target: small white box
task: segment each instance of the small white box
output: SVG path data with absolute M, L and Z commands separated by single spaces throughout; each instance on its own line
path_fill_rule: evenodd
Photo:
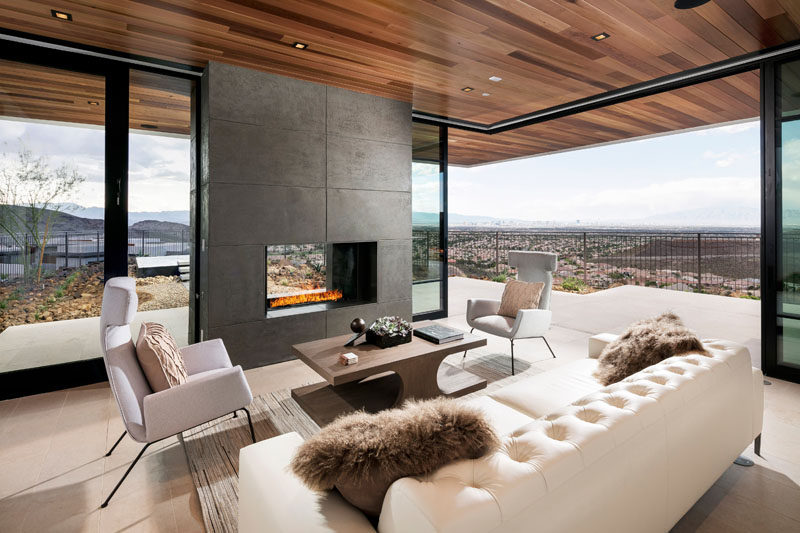
M 341 364 L 347 366 L 355 364 L 358 362 L 358 356 L 351 352 L 347 352 L 349 353 L 344 353 L 340 354 L 339 361 Z

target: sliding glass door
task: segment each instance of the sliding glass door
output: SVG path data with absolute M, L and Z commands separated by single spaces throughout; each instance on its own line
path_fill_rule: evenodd
M 765 203 L 770 211 L 765 241 L 767 278 L 772 270 L 776 273 L 774 289 L 765 299 L 765 335 L 764 370 L 768 375 L 800 382 L 800 61 L 796 60 L 768 66 L 767 70 L 772 71 L 773 95 L 767 102 L 775 105 L 765 105 L 765 140 L 772 154 L 768 154 L 765 160 Z
M 191 142 L 194 76 L 168 76 L 130 67 L 117 61 L 6 41 L 0 51 L 0 400 L 106 380 L 98 333 L 104 281 L 115 276 L 135 275 L 142 304 L 142 317 L 163 322 L 181 342 L 188 341 L 191 228 L 189 224 L 190 181 L 193 153 Z
M 59 372 L 64 366 L 96 358 L 99 348 L 89 339 L 96 339 L 105 271 L 106 95 L 106 75 L 63 69 L 20 61 L 0 60 L 0 246 L 0 373 L 13 388 L 23 387 L 28 378 Z M 3 396 L 10 395 L 5 387 Z
M 447 226 L 446 193 L 447 189 L 446 136 L 446 128 L 415 122 L 412 131 L 412 258 L 413 272 L 412 307 L 415 320 L 437 318 L 447 316 Z

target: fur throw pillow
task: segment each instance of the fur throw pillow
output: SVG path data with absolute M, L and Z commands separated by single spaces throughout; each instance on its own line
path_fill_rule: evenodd
M 694 353 L 707 354 L 699 338 L 690 330 L 685 327 L 679 317 L 672 313 L 665 313 L 659 316 L 632 323 L 625 332 L 604 348 L 598 359 L 598 368 L 593 375 L 605 386 L 615 383 L 669 357 Z
M 349 502 L 369 515 L 376 516 L 380 514 L 384 497 L 390 485 L 398 478 L 428 474 L 453 461 L 478 458 L 500 445 L 496 434 L 479 409 L 444 397 L 425 401 L 407 401 L 403 407 L 371 414 L 361 411 L 340 417 L 305 442 L 298 450 L 290 465 L 292 471 L 312 490 L 326 490 L 336 487 Z

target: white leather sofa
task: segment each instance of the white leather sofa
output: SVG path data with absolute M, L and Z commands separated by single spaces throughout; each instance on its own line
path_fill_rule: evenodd
M 738 343 L 714 340 L 703 341 L 712 356 L 692 355 L 669 358 L 609 387 L 603 387 L 590 376 L 598 364 L 595 358 L 613 335 L 600 335 L 591 339 L 589 357 L 531 377 L 468 401 L 481 407 L 503 437 L 499 451 L 476 460 L 463 460 L 446 466 L 427 477 L 398 479 L 387 492 L 377 527 L 383 533 L 422 532 L 661 532 L 669 530 L 761 432 L 763 409 L 763 377 L 760 370 L 751 367 L 749 351 Z M 335 492 L 310 492 L 286 468 L 302 438 L 294 432 L 242 448 L 240 455 L 239 532 L 375 532 L 372 524 Z

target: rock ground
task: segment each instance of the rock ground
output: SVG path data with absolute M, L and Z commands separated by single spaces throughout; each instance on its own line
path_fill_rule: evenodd
M 67 269 L 63 268 L 51 273 L 32 286 L 26 286 L 20 281 L 7 281 L 0 284 L 0 332 L 11 326 L 34 323 L 92 317 L 100 315 L 103 287 L 103 263 L 92 263 L 83 267 Z M 137 278 L 136 282 L 140 305 L 138 310 L 143 311 L 187 306 L 189 302 L 189 291 L 181 284 L 178 276 L 156 276 L 147 278 Z M 129 275 L 135 277 L 135 266 L 130 266 Z

